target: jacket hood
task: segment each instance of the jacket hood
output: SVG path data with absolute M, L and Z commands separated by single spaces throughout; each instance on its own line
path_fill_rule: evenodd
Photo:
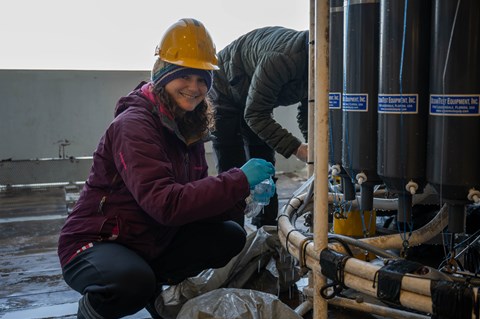
M 117 117 L 128 109 L 137 108 L 142 108 L 147 110 L 159 118 L 163 125 L 164 126 L 171 131 L 179 134 L 177 126 L 171 113 L 162 105 L 157 105 L 155 102 L 155 98 L 153 94 L 149 91 L 149 86 L 150 82 L 142 81 L 135 89 L 126 96 L 120 98 L 116 105 L 115 110 L 114 117 Z
M 143 94 L 141 88 L 149 82 L 142 81 L 135 89 L 126 96 L 119 99 L 117 103 L 115 108 L 114 117 L 116 117 L 127 109 L 131 107 L 145 107 L 146 104 L 152 111 L 155 109 L 155 105 Z

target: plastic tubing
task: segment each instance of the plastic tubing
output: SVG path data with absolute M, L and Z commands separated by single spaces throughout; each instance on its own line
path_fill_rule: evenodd
M 313 304 L 312 301 L 307 299 L 307 300 L 303 302 L 297 307 L 296 307 L 294 311 L 298 314 L 303 317 L 306 314 L 313 308 Z
M 380 249 L 375 246 L 361 240 L 354 239 L 354 238 L 342 235 L 336 234 L 329 234 L 329 238 L 337 238 L 339 239 L 347 244 L 352 245 L 356 247 L 364 249 L 369 251 L 380 257 L 394 259 L 400 258 L 399 257 L 382 249 Z M 334 243 L 330 245 L 339 245 L 338 243 Z M 342 250 L 344 250 L 343 248 L 342 246 Z
M 311 242 L 304 244 L 307 239 L 302 233 L 294 228 L 290 222 L 290 217 L 293 211 L 297 209 L 301 206 L 306 194 L 301 194 L 291 199 L 285 209 L 283 214 L 279 215 L 278 222 L 278 232 L 280 241 L 290 254 L 298 259 L 302 256 L 304 264 L 314 272 L 321 273 L 319 262 L 319 255 L 314 252 Z M 433 308 L 430 293 L 430 279 L 412 275 L 405 275 L 402 280 L 400 296 L 400 304 L 406 307 L 431 314 Z M 376 298 L 376 289 L 374 285 L 375 276 L 377 272 L 381 267 L 353 258 L 349 258 L 345 264 L 345 271 L 344 282 L 346 286 Z M 417 230 L 413 231 L 409 241 L 412 246 L 427 241 L 442 231 L 447 224 L 448 216 L 446 206 L 443 206 L 437 215 L 428 224 Z M 372 245 L 378 244 L 385 248 L 401 248 L 403 241 L 401 234 L 368 238 L 357 241 L 365 241 Z M 343 247 L 339 244 L 328 244 L 329 248 L 343 253 Z M 474 288 L 475 297 L 478 292 L 478 288 Z M 289 234 L 288 243 L 286 240 L 286 234 Z M 305 250 L 303 253 L 299 250 Z
M 415 246 L 427 242 L 441 232 L 448 224 L 448 209 L 446 203 L 431 221 L 422 227 L 412 232 L 411 236 L 408 240 L 410 246 Z M 393 234 L 391 235 L 380 236 L 358 239 L 350 239 L 352 240 L 359 241 L 376 247 L 382 249 L 399 249 L 403 248 L 404 237 L 402 238 L 401 234 Z M 292 211 L 304 206 L 302 204 L 307 194 L 301 194 L 292 198 L 285 208 L 284 214 L 290 216 Z M 340 252 L 345 253 L 343 247 L 339 244 L 329 244 L 329 248 L 333 249 Z M 283 218 L 280 219 L 283 225 L 285 222 Z M 359 242 L 357 245 L 361 245 Z
M 373 206 L 375 209 L 386 210 L 398 210 L 398 199 L 396 198 L 391 199 L 381 198 L 374 197 L 373 202 Z M 423 192 L 425 193 L 417 194 L 413 195 L 412 200 L 413 205 L 422 203 L 422 202 L 433 193 L 429 192 Z M 338 202 L 342 202 L 344 197 L 342 193 L 329 192 L 328 197 L 329 203 Z M 359 205 L 358 204 L 360 200 L 360 196 L 357 196 L 356 200 L 351 201 L 343 203 L 348 207 L 351 207 L 352 210 L 359 209 Z
M 329 304 L 339 307 L 365 312 L 377 315 L 388 318 L 397 319 L 428 319 L 432 317 L 401 310 L 387 307 L 370 303 L 363 301 L 359 302 L 346 298 L 336 297 L 330 300 L 329 299 Z

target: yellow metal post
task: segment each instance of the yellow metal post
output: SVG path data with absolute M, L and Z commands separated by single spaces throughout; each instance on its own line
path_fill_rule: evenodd
M 315 0 L 310 0 L 309 29 L 309 44 L 308 48 L 309 50 L 308 85 L 308 140 L 307 142 L 309 146 L 308 148 L 307 167 L 307 176 L 309 177 L 314 174 L 314 147 L 315 125 L 314 109 L 315 107 L 315 48 L 315 5 Z
M 328 119 L 329 103 L 328 99 L 329 87 L 328 57 L 329 47 L 328 43 L 329 35 L 328 31 L 329 21 L 329 2 L 326 0 L 316 0 L 315 11 L 315 123 L 315 131 L 314 146 L 315 154 L 314 167 L 315 179 L 314 186 L 315 190 L 314 197 L 314 247 L 315 253 L 319 255 L 321 251 L 327 247 L 328 241 L 328 188 L 327 184 L 328 178 Z M 326 278 L 320 273 L 314 272 L 313 276 L 314 282 L 314 291 L 313 295 L 314 305 L 313 313 L 315 319 L 327 319 L 328 307 L 327 301 L 320 294 L 320 290 L 326 283 Z

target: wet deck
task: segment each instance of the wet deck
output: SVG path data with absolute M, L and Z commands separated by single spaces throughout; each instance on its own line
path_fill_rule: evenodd
M 67 204 L 68 195 L 63 188 L 30 189 L 0 192 L 0 319 L 67 318 L 76 318 L 77 304 L 80 295 L 68 287 L 62 279 L 61 271 L 56 253 L 57 242 L 59 231 L 67 214 Z M 305 179 L 295 174 L 279 174 L 278 190 L 281 203 L 286 201 Z M 145 309 L 127 318 L 151 318 Z

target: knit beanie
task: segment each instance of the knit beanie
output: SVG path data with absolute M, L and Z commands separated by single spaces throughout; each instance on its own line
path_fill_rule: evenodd
M 175 79 L 189 75 L 197 75 L 201 77 L 205 80 L 208 90 L 210 90 L 212 83 L 213 73 L 211 70 L 207 70 L 192 68 L 185 67 L 169 63 L 162 60 L 158 58 L 155 63 L 151 73 L 151 80 L 157 85 L 163 86 Z

